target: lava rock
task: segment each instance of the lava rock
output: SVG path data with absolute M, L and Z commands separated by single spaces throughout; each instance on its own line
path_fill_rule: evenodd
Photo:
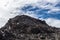
M 8 21 L 4 27 L 0 28 L 0 40 L 41 40 L 44 39 L 44 40 L 49 40 L 49 38 L 51 38 L 52 39 L 53 37 L 55 37 L 54 35 L 56 35 L 56 34 L 60 36 L 59 32 L 60 32 L 60 29 L 58 30 L 58 28 L 52 27 L 48 25 L 45 21 L 41 21 L 42 20 L 36 19 L 25 15 L 17 16 L 8 20 Z M 57 33 L 58 33 L 58 34 Z M 53 36 L 52 35 L 53 35 Z M 52 38 L 51 38 L 52 37 Z M 47 38 L 47 39 L 46 39 Z M 57 39 L 58 39 L 58 38 Z

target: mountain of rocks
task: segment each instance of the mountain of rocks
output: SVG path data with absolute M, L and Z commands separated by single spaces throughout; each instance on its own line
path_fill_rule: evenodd
M 44 21 L 37 19 L 31 17 L 26 15 L 19 15 L 21 16 L 17 16 L 8 20 L 9 21 L 5 24 L 6 25 L 1 28 L 0 29 L 0 40 L 60 40 L 60 28 L 58 28 L 50 26 Z M 53 23 L 53 22 L 52 21 L 52 23 Z

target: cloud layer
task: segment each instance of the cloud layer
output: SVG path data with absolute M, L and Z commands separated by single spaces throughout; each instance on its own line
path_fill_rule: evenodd
M 60 1 L 58 0 L 0 0 L 0 24 L 1 22 L 0 26 L 2 26 L 8 21 L 8 19 L 16 16 L 17 15 L 22 15 L 22 14 L 31 16 L 36 18 L 40 18 L 41 20 L 41 18 L 45 20 L 46 20 L 46 22 L 50 25 L 58 27 L 60 27 L 59 22 L 60 24 L 60 15 L 59 17 L 60 13 Z M 53 19 L 53 24 L 52 22 Z M 57 21 L 57 22 L 56 23 L 56 21 Z M 2 25 L 2 24 L 3 24 L 3 25 Z

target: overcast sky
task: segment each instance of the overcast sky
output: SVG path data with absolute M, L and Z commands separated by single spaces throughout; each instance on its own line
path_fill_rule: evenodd
M 60 27 L 60 0 L 0 0 L 0 27 L 4 26 L 9 19 L 10 18 L 12 18 L 18 15 L 22 15 L 22 14 L 31 16 L 35 18 L 39 18 L 46 21 L 46 23 L 52 26 L 59 27 Z

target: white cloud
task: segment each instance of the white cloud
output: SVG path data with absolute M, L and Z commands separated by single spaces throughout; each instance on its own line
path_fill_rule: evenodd
M 38 7 L 40 8 L 47 9 L 51 9 L 47 12 L 49 13 L 56 12 L 60 11 L 60 8 L 59 7 L 55 7 L 60 1 L 58 0 L 41 0 L 43 1 L 39 1 L 38 3 L 33 4 L 33 5 Z M 40 5 L 40 6 L 39 7 L 39 5 Z
M 47 18 L 49 19 L 45 19 L 46 23 L 51 26 L 60 28 L 60 20 L 59 20 L 52 18 Z
M 0 28 L 4 26 L 7 22 L 7 19 L 3 18 L 0 18 Z
M 8 19 L 13 17 L 17 15 L 19 15 L 14 13 L 18 13 L 22 14 L 22 11 L 16 9 L 20 8 L 26 4 L 36 3 L 38 0 L 0 0 L 0 27 L 6 23 L 7 20 L 8 22 Z

